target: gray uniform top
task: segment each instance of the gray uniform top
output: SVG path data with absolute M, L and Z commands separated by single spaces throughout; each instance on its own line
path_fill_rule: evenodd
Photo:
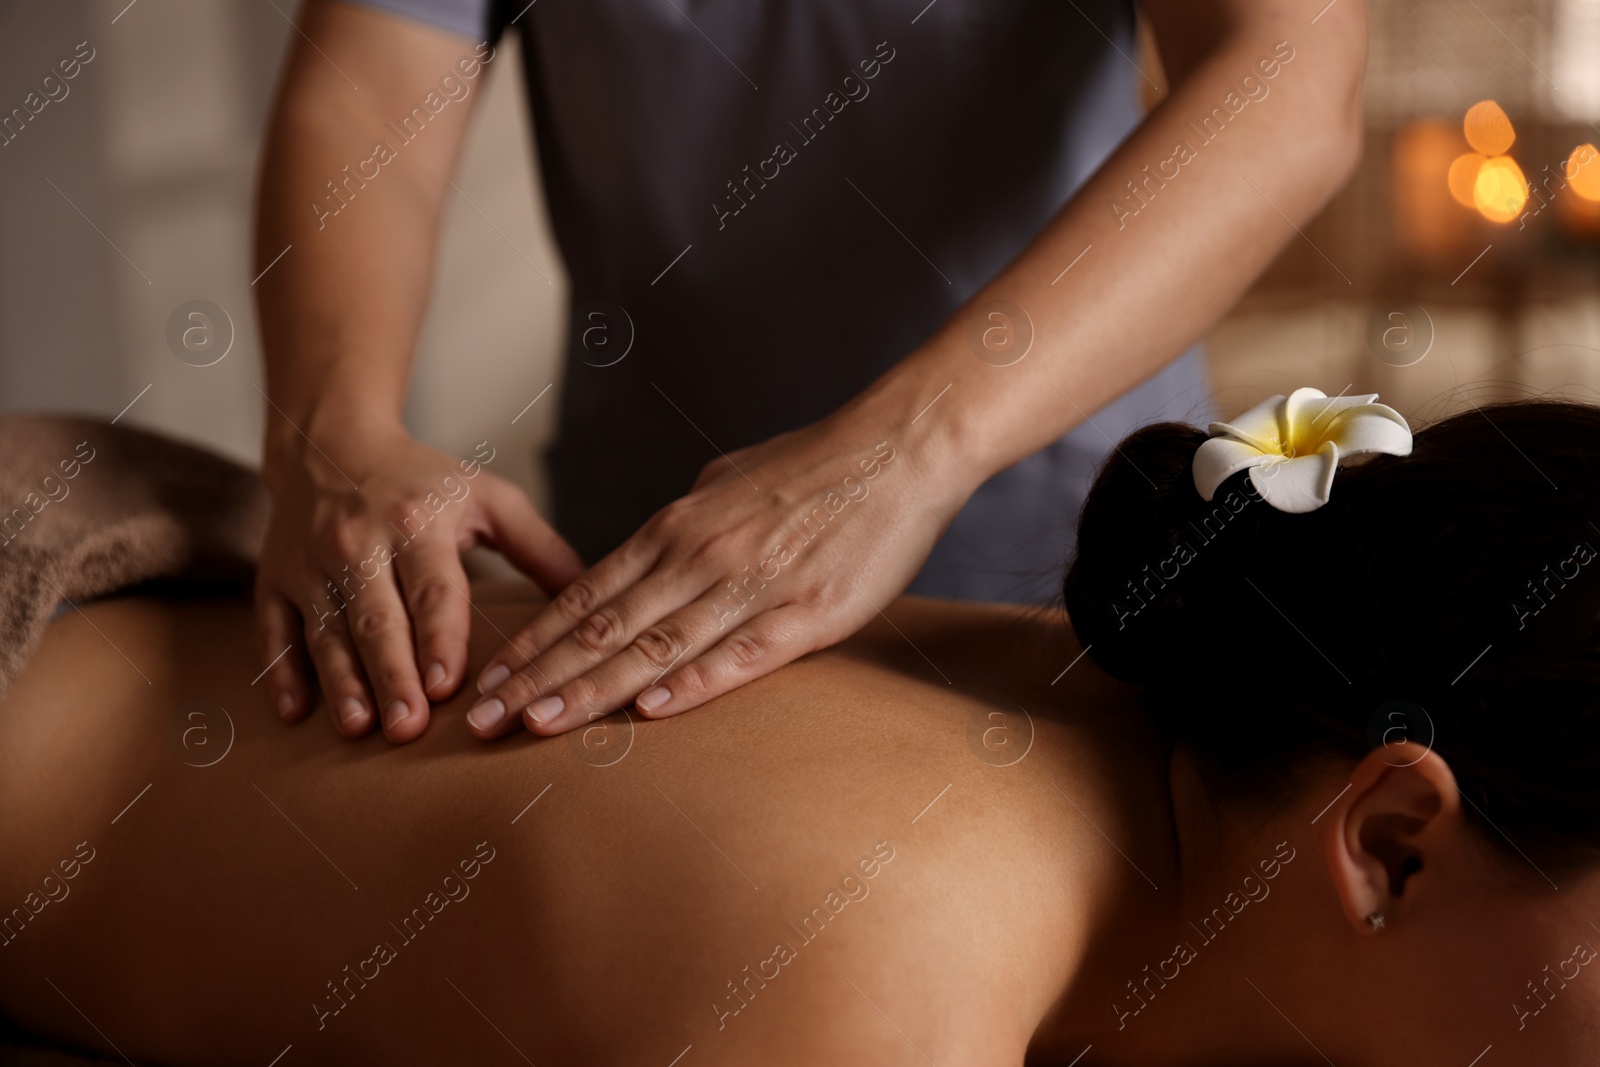
M 512 21 L 522 34 L 525 74 L 553 228 L 571 277 L 573 312 L 557 438 L 547 452 L 556 525 L 590 563 L 616 546 L 663 505 L 686 491 L 706 461 L 827 416 L 911 351 L 1022 250 L 1139 120 L 1132 56 L 1133 11 L 1125 0 L 540 0 L 363 0 L 479 41 L 494 38 Z M 1206 401 L 1200 354 L 1193 350 L 1066 436 L 986 482 L 951 524 L 909 591 L 965 599 L 1042 602 L 1056 598 L 1083 494 L 1112 442 L 1145 421 L 1194 417 Z

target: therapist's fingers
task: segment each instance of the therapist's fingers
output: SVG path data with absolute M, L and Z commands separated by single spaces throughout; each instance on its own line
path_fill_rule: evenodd
M 306 646 L 314 664 L 331 720 L 337 733 L 350 738 L 365 736 L 376 720 L 355 646 L 345 628 L 343 613 L 328 613 L 317 619 L 307 619 L 305 626 Z
M 566 585 L 544 609 L 487 662 L 478 677 L 477 686 L 481 694 L 493 693 L 520 672 L 525 675 L 516 691 L 505 699 L 505 707 L 515 712 L 538 695 L 538 673 L 529 667 L 544 649 L 550 648 L 586 621 L 596 618 L 614 597 L 650 573 L 658 557 L 656 551 L 636 535 L 594 567 Z M 601 630 L 615 614 L 614 608 L 594 621 Z M 657 611 L 656 618 L 670 609 L 666 605 Z M 525 696 L 521 704 L 515 702 Z
M 720 589 L 707 594 L 702 581 L 698 600 L 662 618 L 664 605 L 685 600 L 678 576 L 658 571 L 637 586 L 596 611 L 554 647 L 492 691 L 469 714 L 468 723 L 482 737 L 500 736 L 512 727 L 491 720 L 503 715 L 514 722 L 521 711 L 532 729 L 541 734 L 558 733 L 615 710 L 687 657 L 711 646 L 727 629 L 713 603 Z
M 420 539 L 397 556 L 395 564 L 415 637 L 415 663 L 421 668 L 422 688 L 428 700 L 438 701 L 447 698 L 458 689 L 465 675 L 472 610 L 466 576 L 457 547 L 440 536 Z
M 379 574 L 354 591 L 344 615 L 365 675 L 370 683 L 385 736 L 394 742 L 410 741 L 422 732 L 428 721 L 428 703 L 417 669 L 410 618 L 390 566 L 380 565 Z
M 647 685 L 634 704 L 644 718 L 663 718 L 687 711 L 773 671 L 827 642 L 819 642 L 808 633 L 813 621 L 812 612 L 796 604 L 785 604 L 761 613 L 707 649 L 687 658 L 655 681 L 648 677 L 641 681 L 615 669 L 618 660 L 609 661 L 592 682 L 582 677 L 566 688 L 583 693 L 587 682 L 595 691 L 620 689 L 627 691 Z M 559 718 L 543 725 L 534 720 L 531 706 L 524 714 L 526 728 L 541 733 L 557 733 L 585 723 L 601 706 L 617 704 L 607 698 L 585 710 L 580 708 L 564 709 Z
M 512 713 L 550 696 L 552 692 L 612 657 L 622 656 L 633 662 L 645 659 L 645 653 L 659 660 L 640 680 L 647 683 L 693 647 L 702 647 L 716 636 L 715 613 L 709 604 L 693 604 L 704 595 L 710 582 L 659 568 L 621 594 L 602 604 L 552 645 L 545 647 L 527 666 L 484 695 L 498 697 Z M 630 699 L 637 690 L 616 693 L 609 711 Z M 669 616 L 675 607 L 688 601 L 690 606 Z M 649 663 L 640 663 L 638 673 Z
M 584 571 L 583 562 L 575 550 L 539 513 L 523 491 L 511 482 L 491 476 L 480 489 L 483 496 L 484 516 L 488 524 L 486 539 L 516 567 L 535 581 L 548 594 L 553 596 L 578 578 Z
M 797 604 L 785 604 L 755 617 L 694 659 L 682 664 L 640 694 L 636 702 L 637 710 L 647 718 L 665 718 L 694 708 L 769 673 L 818 648 L 825 647 L 840 639 L 840 635 L 819 633 L 814 611 Z
M 262 674 L 256 681 L 265 687 L 274 711 L 287 722 L 295 722 L 305 717 L 313 705 L 306 677 L 304 654 L 299 637 L 301 622 L 299 613 L 288 599 L 272 588 L 258 588 L 256 595 L 256 639 Z

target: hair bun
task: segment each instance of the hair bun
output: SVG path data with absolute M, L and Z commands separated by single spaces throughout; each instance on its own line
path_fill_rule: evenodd
M 1194 757 L 1217 797 L 1278 801 L 1314 756 L 1358 761 L 1389 742 L 1390 710 L 1399 702 L 1426 712 L 1431 749 L 1446 760 L 1486 840 L 1514 870 L 1600 870 L 1600 790 L 1594 789 L 1594 765 L 1600 746 L 1600 407 L 1542 400 L 1477 406 L 1419 430 L 1408 455 L 1379 454 L 1342 465 L 1330 500 L 1309 513 L 1282 512 L 1260 497 L 1244 470 L 1224 480 L 1207 503 L 1193 486 L 1193 460 L 1208 434 L 1176 423 L 1151 426 L 1124 440 L 1099 473 L 1080 516 L 1077 552 L 1064 583 L 1067 610 L 1089 657 L 1122 681 L 1145 686 L 1142 705 L 1170 741 Z
M 1189 670 L 1217 621 L 1212 613 L 1190 608 L 1217 604 L 1211 579 L 1235 552 L 1221 542 L 1249 541 L 1235 532 L 1246 509 L 1267 510 L 1242 476 L 1223 484 L 1209 503 L 1201 498 L 1193 483 L 1192 460 L 1208 434 L 1194 427 L 1174 422 L 1148 426 L 1124 440 L 1108 459 L 1088 495 L 1080 517 L 1076 554 L 1063 585 L 1066 607 L 1075 630 L 1097 664 L 1119 680 L 1143 685 Z

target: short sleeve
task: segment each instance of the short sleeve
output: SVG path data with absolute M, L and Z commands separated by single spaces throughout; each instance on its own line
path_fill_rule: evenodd
M 504 25 L 502 5 L 495 0 L 353 0 L 360 5 L 381 10 L 418 21 L 474 41 L 492 41 L 498 39 Z

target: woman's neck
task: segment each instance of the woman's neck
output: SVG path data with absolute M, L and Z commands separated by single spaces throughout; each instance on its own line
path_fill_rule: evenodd
M 1029 1064 L 1066 1064 L 1092 1046 L 1094 1063 L 1126 1065 L 1229 1062 L 1234 1064 L 1324 1062 L 1291 1025 L 1285 1025 L 1270 997 L 1271 975 L 1294 962 L 1284 948 L 1294 914 L 1301 914 L 1316 886 L 1314 865 L 1318 863 L 1314 830 L 1308 823 L 1298 835 L 1277 830 L 1284 823 L 1276 817 L 1251 825 L 1230 809 L 1226 826 L 1189 760 L 1179 753 L 1168 759 L 1165 787 L 1156 805 L 1147 798 L 1124 797 L 1127 810 L 1142 812 L 1145 841 L 1120 847 L 1143 861 L 1140 874 L 1098 903 L 1103 920 L 1055 1010 L 1041 1025 L 1030 1048 Z M 1148 789 L 1148 781 L 1125 783 L 1129 790 Z M 1261 1024 L 1265 1012 L 1277 1025 Z

